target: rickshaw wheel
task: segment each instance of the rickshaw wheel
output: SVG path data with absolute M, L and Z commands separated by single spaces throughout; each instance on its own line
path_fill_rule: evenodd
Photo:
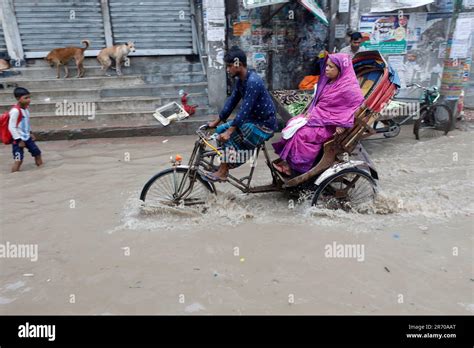
M 183 192 L 192 185 L 192 190 L 185 195 L 179 196 L 176 195 L 179 186 L 183 181 L 185 175 L 189 170 L 185 168 L 176 168 L 176 177 L 173 168 L 169 168 L 155 175 L 146 183 L 141 192 L 140 199 L 148 205 L 187 206 L 206 203 L 207 199 L 215 192 L 214 186 L 203 180 L 196 172 L 197 178 L 191 181 L 189 176 L 185 179 Z
M 359 208 L 365 204 L 371 203 L 375 199 L 376 193 L 376 185 L 375 181 L 369 174 L 362 170 L 355 168 L 347 168 L 325 179 L 317 188 L 313 196 L 312 205 L 317 207 L 329 209 L 341 209 L 348 211 Z

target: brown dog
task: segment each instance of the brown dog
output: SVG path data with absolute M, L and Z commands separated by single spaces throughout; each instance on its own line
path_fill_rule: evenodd
M 80 42 L 86 46 L 82 48 L 80 47 L 73 47 L 57 48 L 52 50 L 44 59 L 49 63 L 52 68 L 54 64 L 56 64 L 57 70 L 57 78 L 60 78 L 60 66 L 63 65 L 65 70 L 65 77 L 66 79 L 69 75 L 67 64 L 71 59 L 74 59 L 78 70 L 77 78 L 84 77 L 85 70 L 83 66 L 84 56 L 84 52 L 90 45 L 90 40 L 83 40 Z
M 119 45 L 114 45 L 114 46 L 102 49 L 97 57 L 97 59 L 101 65 L 107 76 L 107 70 L 112 64 L 112 59 L 114 59 L 116 63 L 116 69 L 117 75 L 122 75 L 121 69 L 121 65 L 130 52 L 135 52 L 135 47 L 133 42 L 129 41 L 128 43 Z

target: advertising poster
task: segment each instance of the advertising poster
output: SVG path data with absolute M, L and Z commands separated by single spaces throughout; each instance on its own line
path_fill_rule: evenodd
M 360 32 L 362 32 L 364 37 L 369 39 L 361 44 L 369 50 L 378 50 L 383 54 L 405 54 L 407 50 L 407 27 L 410 14 L 400 15 L 395 14 L 393 15 L 364 15 L 362 16 L 359 24 Z
M 376 1 L 372 1 L 371 10 L 370 12 L 388 12 L 400 9 L 404 9 L 418 7 L 427 5 L 434 2 L 434 0 L 378 0 Z
M 462 89 L 463 89 L 464 72 L 463 69 L 459 69 L 458 65 L 463 65 L 466 63 L 466 59 L 462 60 L 454 61 L 451 59 L 446 59 L 445 62 L 442 78 L 443 82 L 441 86 L 441 92 L 445 95 L 447 99 L 453 100 L 458 99 Z
M 264 52 L 254 52 L 252 57 L 255 70 L 262 78 L 265 78 L 265 74 L 267 66 L 266 53 Z
M 248 21 L 242 21 L 240 22 L 235 22 L 233 25 L 233 35 L 236 36 L 242 36 L 245 34 L 249 34 L 251 29 L 251 23 Z

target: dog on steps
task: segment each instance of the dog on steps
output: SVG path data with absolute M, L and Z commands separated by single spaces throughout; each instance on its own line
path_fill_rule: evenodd
M 116 63 L 116 71 L 118 76 L 122 75 L 121 69 L 121 65 L 130 52 L 135 52 L 135 47 L 134 42 L 130 41 L 125 44 L 117 45 L 110 47 L 102 49 L 97 57 L 97 59 L 101 65 L 102 69 L 107 76 L 107 71 L 110 66 L 111 68 L 112 62 L 112 58 Z
M 80 42 L 86 46 L 84 47 L 73 47 L 57 48 L 48 53 L 48 54 L 45 58 L 52 68 L 56 64 L 57 69 L 57 73 L 56 77 L 60 79 L 60 67 L 64 65 L 65 73 L 65 78 L 69 77 L 69 72 L 67 64 L 70 60 L 74 59 L 78 70 L 77 77 L 79 78 L 84 76 L 85 70 L 83 66 L 84 56 L 84 52 L 90 45 L 90 40 L 83 40 Z

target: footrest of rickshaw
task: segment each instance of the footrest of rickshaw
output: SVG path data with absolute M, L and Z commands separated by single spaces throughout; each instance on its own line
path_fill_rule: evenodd
M 294 173 L 290 176 L 284 175 L 274 168 L 273 169 L 274 171 L 283 184 L 287 184 L 286 183 L 299 175 Z M 281 162 L 284 161 L 280 158 L 279 158 L 271 162 L 272 166 L 273 166 L 274 162 L 276 164 Z

